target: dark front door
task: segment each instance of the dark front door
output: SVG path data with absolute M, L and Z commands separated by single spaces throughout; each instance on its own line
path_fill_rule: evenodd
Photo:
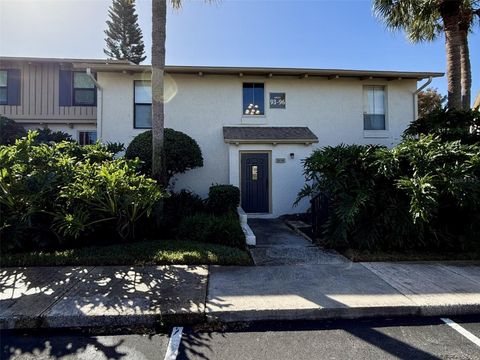
M 268 153 L 243 153 L 241 156 L 241 205 L 245 212 L 250 213 L 265 213 L 269 212 L 269 174 Z

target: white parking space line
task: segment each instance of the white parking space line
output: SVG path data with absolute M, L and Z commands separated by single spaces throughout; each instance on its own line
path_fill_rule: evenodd
M 448 318 L 441 318 L 442 321 L 462 335 L 475 344 L 480 347 L 480 338 L 479 338 L 461 326 L 450 319 Z
M 172 330 L 171 336 L 168 345 L 167 351 L 165 355 L 164 360 L 175 360 L 177 357 L 183 331 L 183 327 L 174 327 Z

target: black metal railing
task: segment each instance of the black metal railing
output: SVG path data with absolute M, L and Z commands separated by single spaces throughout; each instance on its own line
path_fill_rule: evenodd
M 312 231 L 315 238 L 321 238 L 321 233 L 323 224 L 327 221 L 329 214 L 329 209 L 331 200 L 327 193 L 320 192 L 316 195 L 310 200 L 311 204 L 311 213 Z

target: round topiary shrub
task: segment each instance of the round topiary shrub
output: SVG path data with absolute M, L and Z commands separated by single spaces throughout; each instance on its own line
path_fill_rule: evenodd
M 147 131 L 138 135 L 131 141 L 126 150 L 125 154 L 125 158 L 130 159 L 134 159 L 138 157 L 142 162 L 139 169 L 142 173 L 150 175 L 151 174 L 152 160 L 152 131 Z
M 167 128 L 165 131 L 164 143 L 166 176 L 168 181 L 176 174 L 183 173 L 191 169 L 203 166 L 203 159 L 200 147 L 194 139 L 182 132 Z M 143 163 L 141 164 L 140 171 L 147 175 L 151 175 L 152 165 L 152 131 L 150 130 L 136 136 L 128 146 L 125 155 L 126 159 L 134 159 L 138 157 Z

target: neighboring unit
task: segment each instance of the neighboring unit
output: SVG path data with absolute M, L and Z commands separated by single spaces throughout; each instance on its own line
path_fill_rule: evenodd
M 401 138 L 402 132 L 417 115 L 416 103 L 417 81 L 444 75 L 440 73 L 273 68 L 190 67 L 167 66 L 165 82 L 165 126 L 187 133 L 199 143 L 204 157 L 204 166 L 180 175 L 175 184 L 176 189 L 188 188 L 205 197 L 210 185 L 216 183 L 229 183 L 241 187 L 241 207 L 251 216 L 275 217 L 287 213 L 303 212 L 309 207 L 305 200 L 296 207 L 292 205 L 298 192 L 304 183 L 302 161 L 317 147 L 343 143 L 395 145 Z M 151 127 L 151 107 L 150 66 L 132 64 L 125 61 L 9 58 L 1 58 L 0 75 L 0 105 L 0 113 L 32 128 L 46 126 L 68 132 L 82 143 L 89 143 L 98 139 L 104 142 L 122 142 L 126 145 L 138 134 Z

